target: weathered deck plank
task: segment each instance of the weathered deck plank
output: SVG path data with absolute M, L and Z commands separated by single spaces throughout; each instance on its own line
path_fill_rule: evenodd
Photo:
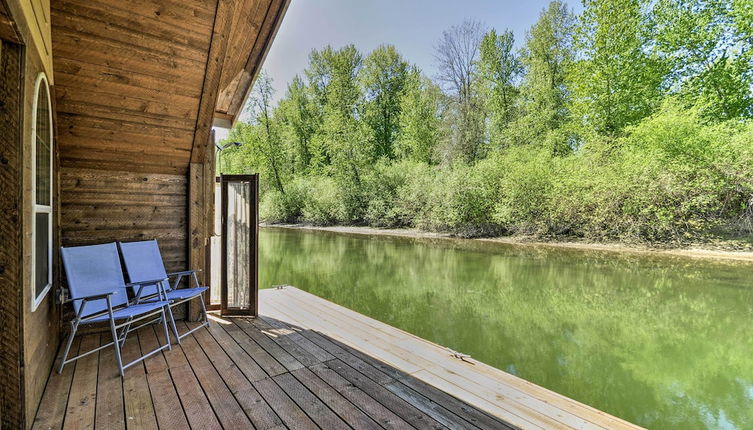
M 197 331 L 173 346 L 126 370 L 125 378 L 119 378 L 112 348 L 108 348 L 65 368 L 62 375 L 51 373 L 35 428 L 84 428 L 147 429 L 210 428 L 307 429 L 511 429 L 504 422 L 424 383 L 338 340 L 295 324 L 277 315 L 256 319 L 211 317 L 211 328 Z M 161 326 L 149 326 L 131 334 L 124 347 L 124 360 L 129 360 L 165 341 Z M 74 344 L 73 351 L 90 348 L 108 340 L 110 336 L 94 334 L 83 337 Z M 179 331 L 195 327 L 195 323 L 178 323 Z

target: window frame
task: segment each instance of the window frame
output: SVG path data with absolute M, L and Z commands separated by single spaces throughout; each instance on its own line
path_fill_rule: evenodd
M 34 312 L 45 298 L 51 289 L 53 276 L 52 254 L 53 244 L 52 226 L 53 222 L 53 173 L 54 135 L 53 130 L 51 96 L 48 81 L 45 73 L 39 73 L 34 86 L 34 97 L 32 109 L 31 130 L 31 183 L 32 211 L 31 222 L 32 226 L 31 255 L 31 311 Z M 50 140 L 49 145 L 50 151 L 49 169 L 48 173 L 49 179 L 49 205 L 43 205 L 37 204 L 37 115 L 40 91 L 43 84 L 47 95 L 48 118 L 50 130 Z M 37 213 L 48 213 L 47 227 L 48 231 L 48 272 L 47 284 L 39 294 L 36 293 L 36 268 L 37 256 L 36 252 L 37 218 Z

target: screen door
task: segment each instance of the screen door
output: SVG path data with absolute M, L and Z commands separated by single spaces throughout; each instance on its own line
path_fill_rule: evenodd
M 237 315 L 256 316 L 258 312 L 258 174 L 252 175 L 222 175 L 220 179 L 221 185 L 222 219 L 221 244 L 221 315 Z

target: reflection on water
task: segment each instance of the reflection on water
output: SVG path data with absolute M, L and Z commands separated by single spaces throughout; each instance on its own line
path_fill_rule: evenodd
M 260 287 L 287 283 L 429 340 L 472 355 L 476 359 L 613 414 L 652 429 L 753 429 L 753 264 L 704 262 L 692 259 L 573 250 L 464 241 L 375 237 L 263 228 L 260 238 Z

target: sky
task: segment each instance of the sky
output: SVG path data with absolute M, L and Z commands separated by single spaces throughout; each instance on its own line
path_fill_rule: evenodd
M 528 28 L 536 22 L 540 13 L 548 4 L 550 0 L 292 0 L 263 66 L 272 79 L 275 90 L 274 100 L 278 100 L 285 95 L 287 84 L 297 74 L 302 74 L 308 63 L 308 56 L 312 49 L 320 49 L 327 45 L 337 48 L 353 43 L 364 55 L 382 44 L 393 44 L 406 60 L 419 66 L 426 76 L 432 77 L 436 75 L 434 48 L 443 31 L 468 19 L 480 20 L 485 26 L 499 30 L 509 29 L 513 31 L 517 46 L 521 46 Z M 580 0 L 565 0 L 576 13 L 583 9 Z M 218 129 L 218 137 L 226 134 Z

